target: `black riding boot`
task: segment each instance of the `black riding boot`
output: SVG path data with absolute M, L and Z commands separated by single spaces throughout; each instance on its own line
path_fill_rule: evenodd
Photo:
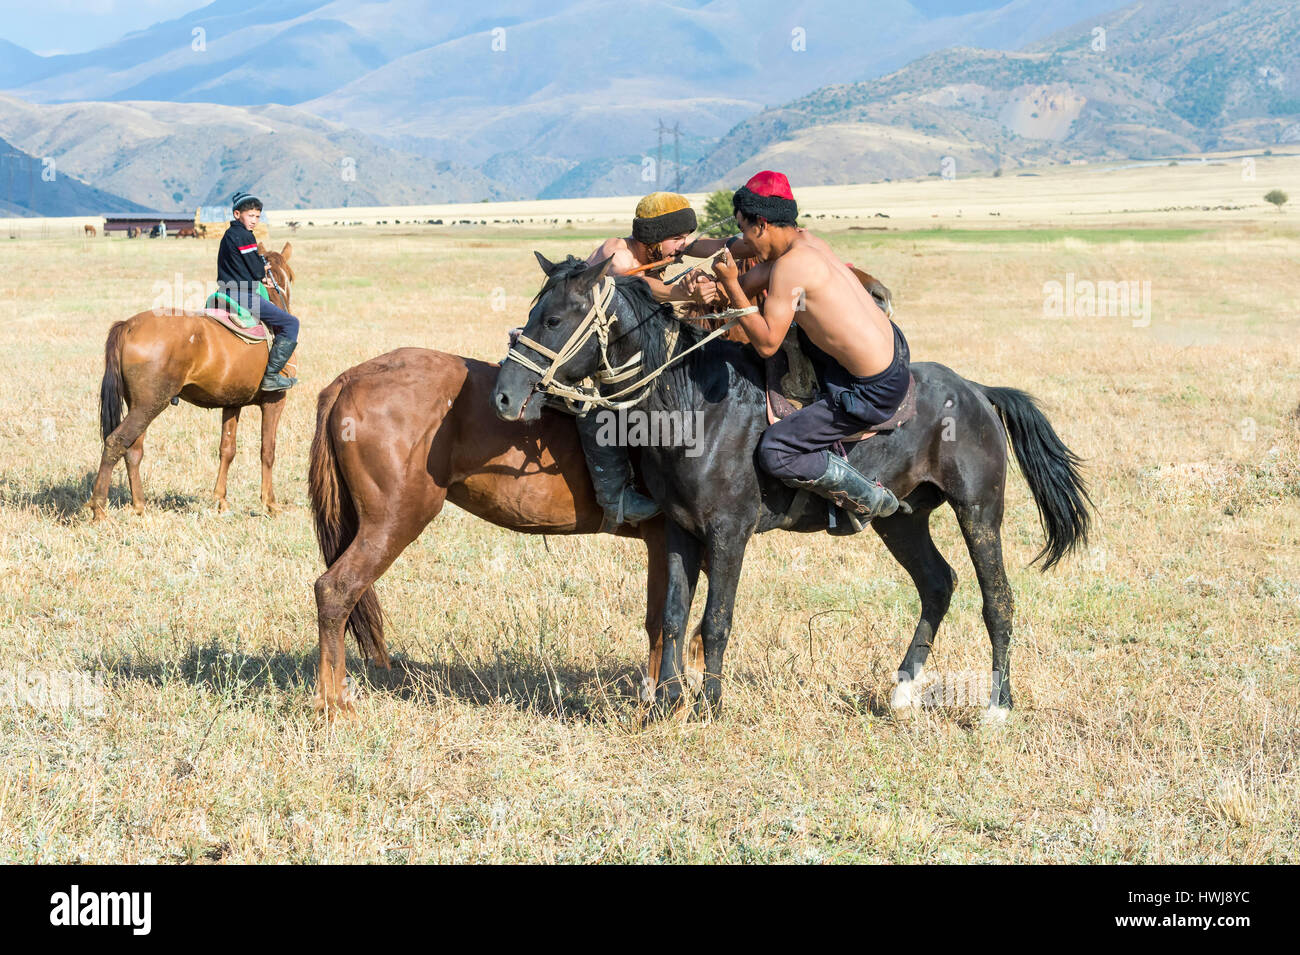
M 827 470 L 818 478 L 808 481 L 797 479 L 787 482 L 791 486 L 806 489 L 829 500 L 838 507 L 838 512 L 846 518 L 854 533 L 862 529 L 874 518 L 892 515 L 900 506 L 895 495 L 881 485 L 868 479 L 837 454 L 827 451 Z M 841 534 L 846 532 L 837 528 L 835 532 Z
M 282 336 L 276 336 L 271 344 L 265 374 L 260 386 L 262 391 L 271 391 L 286 390 L 297 383 L 297 379 L 286 376 L 281 373 L 296 347 L 296 341 L 286 339 Z
M 577 428 L 590 473 L 597 501 L 605 513 L 607 527 L 611 529 L 623 523 L 637 524 L 658 514 L 660 510 L 654 501 L 638 492 L 631 484 L 631 467 L 626 448 L 619 445 L 603 445 L 596 439 L 599 426 L 596 413 L 589 413 L 576 419 Z

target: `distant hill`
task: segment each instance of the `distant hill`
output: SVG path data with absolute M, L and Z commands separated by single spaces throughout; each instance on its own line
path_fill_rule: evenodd
M 186 209 L 225 200 L 240 188 L 259 192 L 268 204 L 277 206 L 320 207 L 474 201 L 507 197 L 491 179 L 473 168 L 387 149 L 360 133 L 297 110 L 277 106 L 249 108 L 204 104 L 142 103 L 88 103 L 34 105 L 0 95 L 0 134 L 30 154 L 55 157 L 61 169 L 149 208 Z
M 778 167 L 802 184 L 831 184 L 941 174 L 943 157 L 953 157 L 956 174 L 1056 160 L 1142 157 L 1300 141 L 1300 6 L 1292 0 L 1204 0 L 1197 4 L 1168 0 L 1145 0 L 1104 16 L 1089 18 L 1018 53 L 959 47 L 931 54 L 877 80 L 826 87 L 747 119 L 728 132 L 713 151 L 686 172 L 689 188 L 733 186 L 761 167 Z
M 117 196 L 92 187 L 70 175 L 56 163 L 50 168 L 41 160 L 26 153 L 0 138 L 0 216 L 42 216 L 53 217 L 149 211 L 143 207 Z

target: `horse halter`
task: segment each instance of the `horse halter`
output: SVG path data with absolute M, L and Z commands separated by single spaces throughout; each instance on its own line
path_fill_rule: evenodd
M 593 404 L 611 408 L 630 407 L 640 401 L 644 395 L 617 404 L 599 395 L 598 384 L 619 382 L 640 372 L 642 355 L 640 351 L 617 367 L 611 365 L 608 354 L 609 332 L 619 316 L 610 309 L 616 290 L 616 283 L 608 276 L 603 278 L 593 292 L 593 304 L 571 335 L 556 352 L 521 333 L 507 354 L 507 359 L 517 362 L 540 376 L 533 389 L 565 401 L 567 410 L 579 415 L 585 414 Z M 595 373 L 576 385 L 567 385 L 554 379 L 555 374 L 583 348 L 593 336 L 597 337 L 600 347 L 601 366 Z M 519 351 L 521 345 L 549 359 L 549 365 L 544 367 Z
M 609 332 L 619 316 L 610 307 L 618 288 L 613 278 L 605 276 L 594 291 L 592 306 L 570 336 L 557 351 L 553 351 L 521 333 L 505 357 L 522 365 L 540 376 L 533 390 L 564 401 L 566 411 L 583 416 L 594 406 L 612 410 L 628 409 L 642 402 L 659 375 L 686 355 L 726 332 L 739 321 L 740 316 L 759 311 L 755 306 L 722 312 L 717 317 L 725 319 L 722 325 L 639 380 L 608 396 L 599 393 L 599 385 L 619 383 L 642 372 L 642 353 L 638 352 L 618 366 L 611 366 L 608 354 Z M 567 385 L 554 379 L 555 374 L 583 348 L 594 335 L 599 339 L 601 365 L 595 373 L 575 385 Z M 518 350 L 522 345 L 549 359 L 551 363 L 545 368 Z M 671 354 L 679 332 L 679 325 L 670 330 L 666 353 Z M 631 399 L 623 396 L 639 390 Z

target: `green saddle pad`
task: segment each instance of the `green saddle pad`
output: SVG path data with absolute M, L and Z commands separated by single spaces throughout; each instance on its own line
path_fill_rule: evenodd
M 260 320 L 226 293 L 221 291 L 216 291 L 209 296 L 205 304 L 206 309 L 221 309 L 230 314 L 237 324 L 244 328 L 252 328 L 260 324 Z M 262 298 L 269 301 L 269 294 L 264 284 L 258 282 L 258 289 Z

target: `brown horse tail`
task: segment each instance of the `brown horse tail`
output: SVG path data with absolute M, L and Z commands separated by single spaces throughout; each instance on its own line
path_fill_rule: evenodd
M 127 321 L 119 321 L 112 325 L 107 336 L 105 348 L 105 370 L 101 384 L 100 403 L 100 423 L 102 439 L 106 440 L 121 423 L 123 416 L 123 405 L 126 395 L 125 383 L 122 372 L 122 339 L 126 331 Z
M 345 383 L 340 377 L 323 390 L 318 399 L 317 422 L 310 453 L 309 488 L 317 539 L 326 567 L 332 566 L 352 543 L 358 530 L 359 520 L 350 491 L 337 461 L 328 418 Z M 379 666 L 390 667 L 390 662 L 384 639 L 384 625 L 382 609 L 373 586 L 366 589 L 350 613 L 346 626 L 353 634 L 361 651 Z

